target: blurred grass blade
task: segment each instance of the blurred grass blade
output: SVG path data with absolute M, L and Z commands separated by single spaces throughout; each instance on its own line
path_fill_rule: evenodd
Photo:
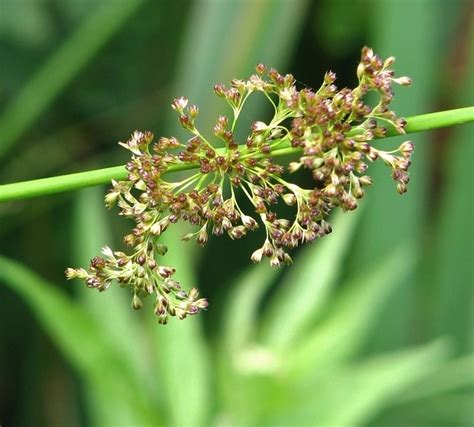
M 133 377 L 127 364 L 123 364 L 123 359 L 117 356 L 108 336 L 90 316 L 87 312 L 71 302 L 68 298 L 50 284 L 22 265 L 0 255 L 0 279 L 14 291 L 18 293 L 35 314 L 44 329 L 74 367 L 102 393 L 113 394 L 118 399 L 117 404 L 122 404 L 124 408 L 129 408 L 130 422 L 139 423 L 150 423 L 157 422 L 156 416 L 152 415 L 150 405 L 139 384 L 129 381 Z
M 456 394 L 442 395 L 434 397 L 428 400 L 419 401 L 406 405 L 394 407 L 392 412 L 403 412 L 406 419 L 410 420 L 410 425 L 417 426 L 444 426 L 469 427 L 473 425 L 474 417 L 474 407 L 472 394 L 464 393 L 458 393 Z
M 212 96 L 212 88 L 216 82 L 226 82 L 238 77 L 246 76 L 254 72 L 254 66 L 260 61 L 272 66 L 281 66 L 288 58 L 293 50 L 300 23 L 304 17 L 307 2 L 301 0 L 290 2 L 284 0 L 240 1 L 201 0 L 194 3 L 181 53 L 175 86 L 180 89 L 175 95 L 185 94 L 192 102 L 200 106 L 199 120 L 210 128 L 218 115 L 226 112 L 225 107 L 221 100 Z M 165 357 L 166 362 L 162 368 L 171 371 L 164 374 L 171 378 L 174 374 L 173 385 L 168 386 L 168 391 L 173 398 L 174 425 L 198 425 L 195 419 L 184 414 L 182 408 L 189 406 L 189 400 L 175 396 L 189 392 L 185 386 L 189 381 L 195 382 L 199 381 L 199 375 L 190 376 L 185 374 L 183 370 L 190 356 L 197 351 L 190 346 L 192 339 L 187 333 L 197 334 L 190 329 L 198 329 L 198 319 L 191 319 L 184 325 L 180 322 L 173 322 L 164 329 L 160 328 L 156 332 L 160 340 L 166 339 L 170 344 L 157 349 L 159 355 Z M 238 340 L 244 340 L 248 333 L 242 330 L 239 336 L 231 337 L 228 345 L 235 345 Z M 170 255 L 175 251 L 181 251 L 182 244 L 170 245 Z M 193 255 L 181 254 L 175 263 L 184 262 Z M 190 273 L 193 267 L 188 264 L 187 268 L 181 267 L 178 271 Z M 180 131 L 170 125 L 169 133 L 173 134 Z M 202 382 L 204 388 L 208 387 L 208 371 L 207 376 Z M 177 339 L 173 335 L 181 332 L 184 336 Z M 244 113 L 253 117 L 247 109 Z M 239 419 L 235 421 L 242 424 L 243 420 Z M 174 115 L 171 124 L 176 122 Z M 253 297 L 258 298 L 257 290 Z M 258 286 L 265 287 L 262 282 Z M 198 388 L 192 385 L 198 393 Z
M 403 117 L 431 110 L 438 85 L 437 71 L 439 67 L 439 49 L 445 29 L 443 18 L 442 9 L 446 9 L 443 1 L 418 0 L 407 3 L 396 0 L 380 0 L 371 3 L 372 19 L 370 23 L 372 27 L 366 36 L 377 53 L 385 57 L 392 55 L 397 59 L 395 66 L 398 75 L 409 75 L 413 80 L 413 85 L 407 90 L 400 88 L 395 89 L 395 97 L 391 108 Z M 386 149 L 394 148 L 405 139 L 413 140 L 416 148 L 413 156 L 408 193 L 401 197 L 395 190 L 393 181 L 382 162 L 375 162 L 368 170 L 375 184 L 367 193 L 366 206 L 358 231 L 357 248 L 352 252 L 351 261 L 355 275 L 366 267 L 375 268 L 393 248 L 410 239 L 418 245 L 421 252 L 427 218 L 430 214 L 429 188 L 430 146 L 428 133 L 421 133 L 407 137 L 401 137 L 379 142 Z M 405 345 L 409 342 L 411 326 L 409 322 L 416 310 L 417 297 L 423 282 L 417 279 L 413 270 L 413 277 L 406 276 L 406 281 L 417 285 L 400 286 L 397 296 L 397 304 L 388 303 L 382 308 L 383 318 L 379 321 L 386 326 L 378 330 L 371 341 L 371 347 L 368 351 L 381 351 Z M 423 293 L 430 293 L 431 286 L 423 288 Z
M 251 386 L 246 382 L 247 378 L 243 378 L 239 362 L 246 355 L 255 351 L 258 320 L 258 311 L 263 296 L 274 281 L 277 271 L 272 269 L 266 262 L 247 268 L 240 277 L 227 285 L 230 291 L 223 310 L 223 322 L 220 331 L 219 345 L 217 355 L 217 378 L 218 392 L 220 399 L 220 405 L 234 415 L 235 421 L 244 424 L 250 425 L 255 414 L 248 402 L 243 396 L 250 398 L 246 391 Z M 254 403 L 259 404 L 258 398 Z
M 345 404 L 341 405 L 334 401 L 338 410 L 328 411 L 328 423 L 334 425 L 360 425 L 367 422 L 383 408 L 390 405 L 394 398 L 408 390 L 421 379 L 435 371 L 449 355 L 449 347 L 446 342 L 441 340 L 413 349 L 379 357 L 374 360 L 368 360 L 361 365 L 344 373 L 346 384 L 336 378 L 334 384 L 350 393 L 343 400 Z M 328 410 L 330 405 L 324 405 Z
M 207 123 L 207 129 L 210 130 L 218 115 L 226 112 L 226 106 L 221 100 L 213 96 L 212 87 L 219 82 L 228 82 L 232 79 L 245 77 L 254 72 L 255 65 L 260 62 L 276 67 L 283 66 L 293 52 L 297 37 L 309 2 L 305 0 L 288 1 L 284 0 L 199 0 L 194 2 L 194 6 L 191 14 L 185 40 L 181 49 L 176 82 L 176 96 L 184 94 L 193 102 L 201 107 L 199 119 L 201 123 Z M 178 126 L 172 126 L 176 123 L 175 114 L 171 116 L 171 133 L 178 131 Z
M 473 174 L 470 160 L 474 159 L 474 146 L 473 142 L 474 124 L 469 124 L 455 129 L 449 139 L 444 156 L 441 170 L 443 174 L 442 183 L 443 194 L 442 201 L 435 224 L 436 237 L 434 260 L 427 266 L 431 274 L 430 286 L 435 289 L 435 309 L 433 315 L 435 334 L 448 334 L 457 340 L 461 352 L 474 352 L 474 290 L 473 286 L 474 272 L 473 266 L 474 252 L 474 228 L 473 223 L 474 213 L 473 192 L 472 188 Z M 465 66 L 465 80 L 459 83 L 459 102 L 472 105 L 474 98 L 474 86 L 472 82 L 472 71 L 474 67 L 474 25 L 471 24 L 468 50 L 469 54 Z
M 225 305 L 225 314 L 221 331 L 221 342 L 226 350 L 231 354 L 249 343 L 255 336 L 257 332 L 258 316 L 259 305 L 264 294 L 275 279 L 277 270 L 273 269 L 266 263 L 262 263 L 247 268 L 242 275 L 233 282 L 229 284 L 230 294 Z
M 116 286 L 112 286 L 103 296 L 99 296 L 96 292 L 92 292 L 84 286 L 80 286 L 80 297 L 87 309 L 108 336 L 115 348 L 116 354 L 121 355 L 128 364 L 142 373 L 140 382 L 149 377 L 145 364 L 146 358 L 143 350 L 138 346 L 130 346 L 129 342 L 139 342 L 145 338 L 141 336 L 141 329 L 137 313 L 130 309 L 131 296 L 127 291 Z M 104 207 L 103 197 L 104 191 L 99 187 L 80 191 L 75 199 L 75 207 L 73 227 L 73 252 L 76 266 L 86 266 L 91 258 L 99 253 L 103 246 L 115 247 L 112 238 L 106 216 L 113 214 Z
M 295 263 L 289 270 L 288 274 L 278 292 L 273 298 L 263 321 L 262 341 L 266 344 L 276 348 L 283 349 L 297 339 L 318 317 L 325 306 L 330 294 L 343 267 L 343 262 L 350 248 L 350 243 L 359 218 L 359 211 L 348 214 L 339 213 L 332 221 L 334 233 L 316 242 L 311 247 L 305 248 L 300 255 L 296 257 Z
M 82 283 L 78 283 L 81 302 L 95 323 L 108 338 L 114 353 L 128 367 L 127 372 L 133 374 L 133 378 L 125 378 L 132 383 L 141 384 L 145 390 L 147 386 L 155 385 L 150 374 L 150 369 L 147 363 L 146 348 L 139 344 L 146 341 L 138 321 L 139 315 L 130 308 L 130 292 L 113 285 L 105 294 L 101 295 L 85 287 Z M 116 247 L 111 240 L 110 231 L 106 216 L 111 214 L 104 207 L 102 186 L 80 191 L 75 199 L 72 247 L 75 266 L 86 266 L 91 258 L 99 253 L 100 249 L 106 244 L 112 247 Z M 107 412 L 107 424 L 120 424 L 123 418 L 122 413 L 130 409 L 117 399 L 114 393 L 110 391 L 108 395 L 97 393 L 95 398 L 90 400 L 98 415 Z M 97 421 L 95 425 L 103 425 L 104 422 Z
M 469 355 L 451 361 L 443 366 L 437 372 L 415 386 L 405 393 L 399 396 L 395 401 L 402 403 L 425 398 L 434 397 L 441 394 L 448 393 L 461 389 L 469 389 L 474 387 L 474 355 Z M 474 404 L 474 396 L 471 396 L 473 402 Z
M 297 386 L 297 392 L 289 403 L 289 413 L 291 418 L 286 419 L 282 416 L 279 421 L 272 425 L 283 425 L 291 419 L 293 425 L 304 425 L 308 420 L 312 420 L 312 426 L 354 426 L 365 425 L 378 413 L 391 405 L 394 399 L 409 390 L 421 380 L 436 371 L 449 354 L 449 347 L 445 341 L 439 340 L 432 343 L 412 349 L 375 357 L 367 359 L 359 364 L 342 366 L 335 370 L 321 372 L 316 380 L 305 380 Z M 306 391 L 312 389 L 312 394 Z
M 102 2 L 98 2 L 96 8 L 90 14 L 49 59 L 33 76 L 23 87 L 19 94 L 12 100 L 10 104 L 0 117 L 0 158 L 10 150 L 15 142 L 34 122 L 67 85 L 99 51 L 131 16 L 143 0 L 112 1 L 107 0 Z
M 204 312 L 181 321 L 173 317 L 166 326 L 159 325 L 156 318 L 150 317 L 150 331 L 156 354 L 156 368 L 159 374 L 160 384 L 155 386 L 160 394 L 167 400 L 167 407 L 170 412 L 169 426 L 185 426 L 190 427 L 207 425 L 208 412 L 211 407 L 211 364 L 210 357 L 202 329 L 201 318 L 207 314 Z M 162 243 L 168 246 L 169 251 L 161 260 L 166 265 L 171 265 L 177 269 L 175 277 L 187 289 L 197 285 L 194 273 L 194 254 L 195 245 L 190 242 L 181 242 L 180 237 L 185 233 L 177 223 L 163 235 Z
M 394 296 L 394 291 L 405 279 L 412 270 L 414 265 L 414 259 L 412 246 L 404 245 L 392 252 L 379 266 L 355 278 L 343 286 L 337 300 L 332 304 L 332 308 L 325 320 L 317 326 L 313 332 L 302 339 L 300 345 L 292 350 L 292 355 L 287 354 L 288 370 L 303 373 L 310 369 L 316 372 L 327 369 L 352 357 L 365 341 L 373 328 L 380 324 L 376 322 L 376 316 L 380 314 L 380 309 L 387 301 L 389 296 Z

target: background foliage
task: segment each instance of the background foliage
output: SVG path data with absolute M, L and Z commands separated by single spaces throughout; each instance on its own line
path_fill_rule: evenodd
M 412 136 L 416 149 L 409 194 L 400 198 L 385 170 L 373 168 L 375 183 L 357 213 L 334 217 L 334 234 L 295 253 L 295 265 L 275 272 L 265 265 L 250 266 L 251 236 L 237 244 L 225 238 L 213 239 L 204 251 L 179 241 L 178 235 L 169 235 L 170 259 L 183 283 L 198 285 L 211 304 L 206 314 L 160 327 L 148 309 L 137 313 L 129 309 L 129 295 L 114 288 L 101 295 L 84 289 L 80 283 L 66 283 L 63 273 L 66 266 L 86 264 L 103 244 L 117 245 L 128 224 L 103 208 L 104 187 L 0 205 L 0 425 L 89 425 L 244 426 L 306 425 L 319 426 L 385 425 L 465 426 L 474 424 L 473 282 L 472 125 L 462 127 Z M 127 154 L 115 144 L 136 129 L 149 129 L 159 136 L 177 132 L 169 100 L 184 94 L 201 107 L 200 123 L 210 122 L 225 106 L 211 94 L 212 84 L 250 75 L 258 61 L 294 74 L 303 86 L 319 87 L 324 71 L 334 69 L 340 86 L 353 84 L 360 47 L 367 43 L 383 56 L 396 55 L 398 74 L 412 76 L 415 85 L 396 94 L 395 111 L 405 116 L 473 104 L 474 31 L 472 2 L 468 0 L 257 0 L 148 1 L 144 0 L 0 0 L 0 182 L 5 183 L 125 163 Z M 246 121 L 265 117 L 266 113 L 257 101 L 246 112 Z M 397 144 L 392 138 L 380 144 Z

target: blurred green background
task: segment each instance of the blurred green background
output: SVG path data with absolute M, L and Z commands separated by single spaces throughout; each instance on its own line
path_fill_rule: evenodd
M 132 312 L 128 292 L 115 288 L 101 294 L 86 289 L 80 282 L 65 282 L 64 268 L 85 265 L 105 243 L 118 248 L 129 223 L 103 208 L 104 187 L 0 205 L 0 425 L 5 426 L 356 426 L 474 426 L 472 167 L 474 125 L 410 136 L 417 145 L 408 194 L 400 198 L 386 168 L 371 167 L 375 182 L 357 213 L 334 216 L 334 234 L 296 252 L 294 266 L 275 271 L 264 265 L 250 265 L 249 256 L 262 236 L 249 236 L 237 244 L 224 237 L 212 239 L 204 251 L 170 233 L 168 262 L 178 268 L 177 278 L 190 286 L 197 284 L 211 304 L 208 311 L 184 321 L 173 319 L 167 327 L 159 326 L 148 303 L 142 312 Z M 336 71 L 340 87 L 353 84 L 361 47 L 368 44 L 383 56 L 396 55 L 396 73 L 413 77 L 413 87 L 397 91 L 394 108 L 403 117 L 474 104 L 474 8 L 471 0 L 156 0 L 0 0 L 0 183 L 6 183 L 123 164 L 128 154 L 116 145 L 135 129 L 151 130 L 157 135 L 173 135 L 177 129 L 169 103 L 182 94 L 201 107 L 200 124 L 204 129 L 226 106 L 211 93 L 212 84 L 249 76 L 258 61 L 294 74 L 301 84 L 318 88 L 326 69 Z M 255 102 L 246 113 L 248 121 L 264 117 L 268 112 Z M 396 147 L 400 141 L 391 138 L 377 144 Z

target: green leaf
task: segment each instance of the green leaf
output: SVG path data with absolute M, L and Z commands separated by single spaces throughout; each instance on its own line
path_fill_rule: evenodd
M 423 425 L 432 426 L 432 425 L 465 427 L 473 425 L 474 415 L 474 398 L 472 394 L 464 393 L 450 394 L 437 396 L 426 400 L 414 402 L 411 404 L 394 407 L 391 412 L 398 414 L 402 413 L 404 418 L 409 424 L 414 426 Z M 395 424 L 396 427 L 401 424 Z
M 396 399 L 397 402 L 402 403 L 433 397 L 474 386 L 474 355 L 470 355 L 464 357 L 458 358 L 449 362 L 444 365 L 436 372 L 424 380 Z
M 252 379 L 246 375 L 245 370 L 250 367 L 246 360 L 252 354 L 258 352 L 258 345 L 256 339 L 257 332 L 259 307 L 262 301 L 262 297 L 274 281 L 277 270 L 273 269 L 265 262 L 248 268 L 239 277 L 227 285 L 230 290 L 224 309 L 224 317 L 220 331 L 219 345 L 217 349 L 217 375 L 219 395 L 222 406 L 232 413 L 239 422 L 249 424 L 255 415 L 247 400 L 250 396 L 246 391 L 253 388 L 256 392 Z M 261 405 L 261 399 L 253 399 L 256 404 Z
M 312 426 L 347 426 L 364 425 L 382 410 L 391 405 L 392 401 L 415 385 L 422 379 L 436 371 L 449 354 L 449 347 L 445 341 L 440 340 L 416 348 L 370 358 L 358 363 L 349 364 L 333 370 L 321 371 L 318 376 L 298 382 L 288 389 L 296 391 L 281 414 L 277 412 L 273 421 L 269 425 L 307 425 L 310 419 Z
M 299 0 L 290 2 L 283 0 L 264 0 L 256 2 L 248 2 L 211 0 L 195 1 L 182 51 L 175 84 L 179 91 L 177 95 L 184 94 L 194 103 L 200 106 L 200 123 L 212 124 L 219 114 L 225 113 L 225 106 L 221 100 L 212 96 L 212 88 L 215 83 L 228 81 L 234 78 L 247 76 L 254 72 L 254 66 L 259 62 L 265 62 L 271 66 L 281 66 L 288 58 L 293 50 L 300 24 L 303 19 L 308 2 Z M 236 346 L 249 335 L 251 307 L 248 307 L 247 319 L 249 323 L 236 335 L 229 338 L 228 345 Z M 187 323 L 193 322 L 193 326 L 174 322 L 170 325 L 173 331 L 195 327 L 197 319 L 188 319 Z M 178 382 L 184 377 L 180 372 L 172 392 L 174 392 L 184 385 Z M 253 295 L 242 295 L 242 301 L 247 298 L 257 298 L 258 291 Z M 179 245 L 180 260 L 184 261 L 186 257 Z M 175 352 L 182 344 L 180 339 L 175 345 Z M 159 330 L 158 335 L 168 334 L 168 330 Z M 233 328 L 236 323 L 232 321 L 226 328 Z M 189 417 L 185 420 L 187 425 L 194 421 Z M 180 409 L 176 401 L 176 411 L 182 410 L 183 402 Z M 246 110 L 245 114 L 252 117 L 253 113 Z M 170 128 L 169 133 L 174 134 L 176 128 Z M 258 283 L 256 288 L 264 287 L 264 283 Z M 246 406 L 252 419 L 252 409 Z M 241 418 L 235 421 L 241 424 L 245 423 Z M 194 350 L 185 350 L 189 354 L 194 354 Z M 172 255 L 174 245 L 169 247 Z M 182 355 L 175 355 L 181 361 Z M 242 319 L 247 315 L 242 312 Z M 256 110 L 257 115 L 262 110 Z
M 156 318 L 150 317 L 150 334 L 156 355 L 155 365 L 159 375 L 159 392 L 166 401 L 170 419 L 167 425 L 174 426 L 202 426 L 207 424 L 208 412 L 211 407 L 211 365 L 210 356 L 203 333 L 201 319 L 207 313 L 201 313 L 181 321 L 172 317 L 166 326 L 159 325 Z M 176 278 L 186 289 L 196 285 L 194 270 L 194 252 L 195 246 L 190 242 L 181 242 L 180 237 L 185 234 L 182 228 L 177 223 L 174 227 L 170 227 L 163 236 L 162 243 L 168 246 L 169 252 L 159 261 L 167 265 L 171 265 L 177 269 Z
M 136 372 L 137 380 L 143 381 L 148 377 L 145 365 L 146 360 L 145 353 L 140 346 L 130 346 L 129 342 L 144 341 L 145 337 L 141 331 L 139 315 L 131 309 L 131 296 L 129 292 L 116 286 L 111 286 L 106 293 L 99 295 L 81 284 L 80 289 L 80 298 L 95 320 L 109 337 L 114 346 L 116 351 Z M 73 227 L 74 232 L 73 245 L 74 260 L 77 266 L 86 266 L 91 258 L 100 253 L 101 248 L 105 245 L 115 247 L 111 234 L 107 216 L 113 215 L 112 211 L 108 213 L 104 206 L 103 197 L 104 192 L 102 188 L 98 187 L 84 190 L 79 193 L 76 199 Z
M 474 298 L 473 287 L 474 229 L 472 221 L 474 214 L 474 205 L 472 195 L 472 186 L 473 176 L 471 163 L 474 156 L 474 146 L 473 142 L 474 124 L 467 124 L 454 130 L 446 145 L 446 152 L 441 170 L 443 174 L 441 203 L 435 223 L 434 257 L 427 267 L 431 274 L 430 289 L 434 289 L 435 297 L 433 319 L 435 334 L 448 334 L 456 340 L 461 352 L 474 352 Z M 469 72 L 474 66 L 474 28 L 470 30 L 470 46 L 467 50 L 470 54 L 465 65 L 465 81 L 459 83 L 459 103 L 471 104 L 474 97 L 474 86 Z
M 273 269 L 266 263 L 262 263 L 255 266 L 249 267 L 235 280 L 228 284 L 230 293 L 225 304 L 225 313 L 221 330 L 221 336 L 220 341 L 223 347 L 229 354 L 244 347 L 254 340 L 257 332 L 256 327 L 258 323 L 258 312 L 260 303 L 263 296 L 275 279 L 277 270 Z
M 123 359 L 117 356 L 108 336 L 97 324 L 86 310 L 75 304 L 52 285 L 19 263 L 0 255 L 0 279 L 14 291 L 27 303 L 38 319 L 44 329 L 69 361 L 89 382 L 94 383 L 100 393 L 117 396 L 117 403 L 133 410 L 133 418 L 122 422 L 145 423 L 157 422 L 156 416 L 152 414 L 150 402 L 142 392 L 140 385 L 129 381 L 133 377 L 128 365 L 123 363 Z
M 311 247 L 305 248 L 301 254 L 296 257 L 294 265 L 290 268 L 288 274 L 278 292 L 273 298 L 264 318 L 262 329 L 262 341 L 267 345 L 281 350 L 290 345 L 306 330 L 310 327 L 321 314 L 325 307 L 342 269 L 344 260 L 350 248 L 350 242 L 359 218 L 359 212 L 348 214 L 338 213 L 333 221 L 334 233 L 318 241 Z
M 324 370 L 348 360 L 361 348 L 371 331 L 377 323 L 376 318 L 380 313 L 380 309 L 412 270 L 414 263 L 413 251 L 411 246 L 405 245 L 395 250 L 378 266 L 373 270 L 354 278 L 341 287 L 341 291 L 337 298 L 332 304 L 331 310 L 326 317 L 313 331 L 302 339 L 297 347 L 291 349 L 287 357 L 287 369 L 291 372 L 298 372 L 303 375 L 310 368 L 315 371 Z M 395 295 L 393 304 L 397 301 Z
M 390 173 L 382 162 L 377 161 L 367 171 L 373 178 L 374 186 L 367 191 L 366 206 L 356 239 L 357 245 L 351 258 L 354 274 L 368 268 L 375 268 L 390 252 L 393 247 L 412 239 L 419 246 L 418 253 L 426 253 L 423 247 L 425 226 L 432 210 L 428 196 L 430 192 L 430 136 L 427 132 L 380 141 L 375 144 L 385 149 L 396 148 L 403 140 L 411 140 L 416 144 L 410 171 L 409 191 L 402 197 L 396 191 Z M 367 37 L 375 51 L 384 57 L 391 55 L 396 57 L 395 69 L 397 75 L 409 75 L 414 81 L 410 88 L 397 88 L 392 108 L 403 117 L 422 112 L 431 111 L 439 85 L 439 79 L 436 73 L 439 68 L 439 48 L 445 29 L 442 10 L 446 9 L 442 1 L 418 0 L 409 3 L 409 11 L 397 0 L 382 0 L 370 3 L 373 18 Z M 422 310 L 426 295 L 432 287 L 422 282 L 413 270 L 413 276 L 406 276 L 406 286 L 401 286 L 397 294 L 397 305 L 388 301 L 382 309 L 383 315 L 380 321 L 386 326 L 383 330 L 377 331 L 371 339 L 369 351 L 384 351 L 397 348 L 410 342 L 411 321 L 417 309 Z
M 125 373 L 121 374 L 127 382 L 143 385 L 144 392 L 147 386 L 151 392 L 155 385 L 151 380 L 150 372 L 147 363 L 147 352 L 145 347 L 139 344 L 146 342 L 146 338 L 139 322 L 139 315 L 131 309 L 130 303 L 131 297 L 128 291 L 113 284 L 107 292 L 101 295 L 94 291 L 85 287 L 83 283 L 77 282 L 73 284 L 79 287 L 80 298 L 83 308 L 88 311 L 96 326 L 108 339 L 115 355 L 127 369 L 130 377 L 125 377 Z M 86 266 L 91 258 L 99 253 L 103 245 L 115 246 L 111 240 L 109 224 L 106 217 L 113 214 L 105 209 L 103 199 L 103 190 L 100 186 L 79 192 L 75 201 L 75 209 L 73 221 L 73 232 L 72 247 L 75 266 Z M 125 413 L 133 414 L 131 405 L 124 405 L 115 395 L 114 390 L 106 394 L 94 393 L 94 398 L 89 400 L 96 413 L 96 425 L 111 424 L 118 424 L 122 422 Z M 97 377 L 89 386 L 95 389 L 95 383 L 101 379 Z M 100 421 L 99 416 L 106 416 L 106 421 Z M 138 418 L 140 414 L 136 414 L 128 418 Z
M 99 51 L 104 45 L 121 27 L 144 0 L 129 0 L 127 1 L 109 1 L 99 2 L 95 9 L 65 41 L 51 57 L 34 73 L 32 78 L 24 85 L 20 93 L 15 97 L 6 110 L 0 117 L 0 157 L 4 156 L 24 131 L 29 128 L 46 108 L 51 104 L 61 91 Z
M 232 0 L 197 0 L 194 4 L 184 42 L 181 50 L 176 82 L 176 95 L 186 95 L 191 102 L 200 106 L 199 122 L 207 125 L 208 130 L 219 115 L 226 112 L 226 107 L 222 100 L 213 96 L 212 87 L 219 82 L 228 82 L 232 79 L 246 77 L 254 72 L 255 65 L 262 61 L 269 66 L 278 67 L 285 65 L 294 50 L 308 4 L 308 0 L 261 0 L 257 2 Z M 174 113 L 171 117 L 169 131 L 173 134 L 179 131 Z M 246 115 L 254 116 L 246 109 Z M 254 112 L 261 113 L 261 107 Z

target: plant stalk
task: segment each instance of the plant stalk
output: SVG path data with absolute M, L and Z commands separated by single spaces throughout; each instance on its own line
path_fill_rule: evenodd
M 109 183 L 112 179 L 123 180 L 128 176 L 124 165 L 77 173 L 15 183 L 0 185 L 0 202 L 24 199 L 65 192 L 87 187 Z M 474 106 L 437 112 L 414 116 L 407 118 L 406 134 L 469 123 L 474 121 Z M 297 153 L 299 150 L 288 145 L 272 151 L 271 156 L 280 156 Z M 176 165 L 170 168 L 168 172 L 175 172 L 199 167 L 197 165 Z M 400 135 L 393 129 L 389 129 L 387 137 Z

